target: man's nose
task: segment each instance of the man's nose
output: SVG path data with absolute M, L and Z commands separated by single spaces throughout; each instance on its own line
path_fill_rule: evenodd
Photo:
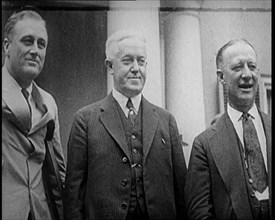
M 137 72 L 139 70 L 139 66 L 137 60 L 135 60 L 134 59 L 133 64 L 131 68 L 131 72 Z
M 34 57 L 36 57 L 38 54 L 38 47 L 37 43 L 34 43 L 31 48 L 30 50 L 30 54 Z
M 242 77 L 244 78 L 248 78 L 252 77 L 252 73 L 247 64 L 246 64 L 243 69 L 242 73 Z

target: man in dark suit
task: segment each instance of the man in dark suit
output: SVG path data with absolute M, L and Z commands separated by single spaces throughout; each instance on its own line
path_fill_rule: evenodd
M 2 219 L 24 220 L 39 219 L 52 219 L 50 208 L 51 204 L 46 192 L 42 172 L 42 167 L 45 161 L 46 150 L 44 142 L 46 135 L 48 122 L 54 122 L 54 127 L 52 143 L 54 147 L 54 156 L 56 159 L 60 177 L 64 183 L 65 177 L 65 163 L 60 140 L 58 113 L 56 103 L 52 96 L 41 88 L 33 81 L 40 73 L 43 67 L 45 59 L 48 41 L 48 37 L 45 22 L 38 13 L 29 10 L 25 10 L 13 14 L 9 19 L 5 27 L 4 32 L 3 48 L 5 55 L 5 60 L 2 70 Z M 46 189 L 50 191 L 57 186 L 52 181 L 48 181 L 53 184 Z M 48 173 L 50 176 L 56 175 Z
M 178 219 L 184 216 L 184 187 L 186 167 L 178 131 L 174 117 L 167 111 L 148 102 L 141 93 L 146 79 L 146 72 L 147 58 L 144 38 L 141 34 L 125 30 L 120 30 L 109 37 L 106 43 L 106 58 L 105 62 L 109 72 L 113 75 L 114 85 L 113 91 L 105 99 L 83 108 L 77 112 L 73 123 L 68 144 L 68 167 L 65 185 L 65 220 L 89 219 Z
M 186 180 L 186 205 L 189 219 L 241 219 L 245 220 L 256 219 L 271 219 L 271 180 L 271 122 L 270 117 L 261 111 L 255 104 L 255 99 L 258 87 L 259 72 L 257 62 L 257 57 L 254 47 L 246 40 L 241 39 L 231 41 L 224 45 L 218 52 L 216 61 L 217 65 L 217 74 L 222 84 L 224 84 L 228 94 L 228 100 L 227 111 L 209 128 L 196 137 L 194 141 L 189 164 Z

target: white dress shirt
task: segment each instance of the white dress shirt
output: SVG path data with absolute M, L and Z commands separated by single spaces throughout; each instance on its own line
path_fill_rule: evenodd
M 251 118 L 256 130 L 260 145 L 263 156 L 265 167 L 268 173 L 267 164 L 267 160 L 266 143 L 266 139 L 263 126 L 262 121 L 256 106 L 254 102 L 254 104 L 252 107 L 248 112 L 252 117 Z M 243 113 L 233 108 L 228 104 L 227 106 L 227 110 L 229 117 L 233 124 L 240 141 L 241 141 L 242 145 L 243 148 L 244 146 L 243 133 L 242 119 L 242 115 Z M 269 198 L 268 186 L 263 193 L 256 191 L 255 194 L 258 200 L 267 199 Z
M 129 110 L 126 105 L 129 98 L 125 96 L 119 92 L 115 89 L 113 89 L 112 92 L 112 94 L 116 101 L 118 102 L 126 117 L 128 117 L 128 114 Z M 140 106 L 141 98 L 142 96 L 140 92 L 138 95 L 131 98 L 134 108 L 135 113 L 137 114 Z
M 31 85 L 27 88 L 25 89 L 28 91 L 29 95 L 28 99 L 31 109 L 32 123 L 32 127 L 40 120 L 43 114 L 42 115 L 42 111 L 38 108 L 32 95 L 33 83 L 31 83 Z M 3 70 L 2 77 L 3 81 L 6 83 L 15 90 L 19 90 L 22 95 L 21 99 L 22 98 L 25 102 L 26 101 L 25 98 L 21 92 L 22 89 L 17 82 L 9 73 L 7 69 L 4 72 Z M 6 68 L 5 66 L 2 68 Z
M 31 115 L 32 117 L 32 127 L 39 122 L 43 114 L 42 113 L 42 112 L 37 106 L 32 94 L 33 84 L 32 82 L 31 85 L 27 88 L 26 89 L 29 93 L 28 101 L 29 101 L 32 113 Z

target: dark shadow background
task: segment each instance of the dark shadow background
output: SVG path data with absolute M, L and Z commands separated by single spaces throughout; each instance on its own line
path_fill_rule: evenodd
M 61 139 L 65 156 L 67 156 L 67 143 L 71 126 L 75 112 L 80 108 L 101 99 L 106 96 L 107 86 L 107 72 L 104 64 L 105 54 L 105 43 L 107 36 L 107 14 L 108 6 L 97 3 L 88 3 L 84 4 L 80 2 L 74 1 L 74 3 L 68 2 L 60 4 L 57 2 L 48 1 L 38 2 L 29 2 L 38 8 L 41 15 L 46 20 L 49 39 L 45 64 L 41 73 L 35 80 L 37 84 L 47 91 L 52 94 L 56 101 L 59 111 L 59 115 Z M 25 1 L 2 1 L 2 40 L 4 26 L 9 16 L 16 10 L 20 10 L 21 7 L 29 4 Z M 2 51 L 2 64 L 3 66 L 4 56 Z

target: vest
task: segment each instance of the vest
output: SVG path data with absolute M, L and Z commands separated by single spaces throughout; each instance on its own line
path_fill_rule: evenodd
M 130 195 L 129 212 L 134 212 L 138 205 L 143 213 L 146 213 L 146 206 L 144 189 L 143 182 L 143 154 L 142 131 L 142 118 L 141 105 L 137 115 L 135 119 L 135 123 L 133 127 L 130 121 L 125 115 L 120 106 L 117 104 L 118 111 L 123 125 L 130 154 L 132 163 L 131 168 L 132 166 L 131 175 L 131 190 Z
M 259 206 L 259 202 L 257 198 L 255 197 L 255 193 L 252 187 L 250 178 L 249 178 L 247 162 L 246 162 L 244 154 L 244 150 L 241 141 L 237 138 L 242 161 L 243 169 L 246 181 L 247 190 L 249 197 L 249 202 L 250 200 L 251 209 L 255 220 L 256 219 L 258 218 L 255 216 L 258 216 L 260 210 Z

